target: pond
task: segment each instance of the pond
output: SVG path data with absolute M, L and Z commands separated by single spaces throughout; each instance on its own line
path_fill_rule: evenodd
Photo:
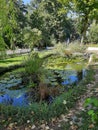
M 10 76 L 9 78 L 5 78 L 1 80 L 0 81 L 0 103 L 7 105 L 11 105 L 9 104 L 16 106 L 21 106 L 29 103 L 26 101 L 26 94 L 25 94 L 27 91 L 26 87 L 22 85 L 22 79 L 19 77 L 13 76 L 15 75 L 10 75 Z
M 10 105 L 22 107 L 20 106 L 26 106 L 30 105 L 32 101 L 31 100 L 29 97 L 28 90 L 28 88 L 22 84 L 22 78 L 18 77 L 20 76 L 15 75 L 11 75 L 8 77 L 0 80 L 0 104 Z M 57 70 L 57 69 L 51 71 L 55 74 L 53 76 L 53 74 L 49 76 L 48 77 L 49 83 L 50 81 L 53 86 L 57 83 L 57 82 L 66 88 L 70 88 L 73 84 L 77 84 L 80 81 L 85 77 L 86 73 L 85 65 L 80 63 L 74 64 L 68 64 L 66 65 L 64 70 L 59 70 L 61 69 Z

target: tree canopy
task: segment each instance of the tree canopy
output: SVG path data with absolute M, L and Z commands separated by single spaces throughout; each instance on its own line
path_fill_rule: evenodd
M 70 39 L 70 41 L 81 39 L 81 43 L 85 43 L 90 40 L 87 40 L 87 34 L 89 31 L 92 24 L 95 19 L 97 25 L 98 21 L 98 1 L 96 0 L 70 0 L 72 1 L 66 0 L 34 0 L 29 3 L 31 4 L 24 5 L 23 1 L 21 0 L 8 0 L 10 1 L 4 0 L 0 0 L 0 40 L 0 46 L 13 49 L 17 46 L 22 47 L 24 47 L 24 45 L 31 47 L 44 47 L 48 45 L 49 46 L 56 43 L 60 42 L 64 42 Z M 40 35 L 38 34 L 40 31 Z M 52 42 L 55 41 L 55 43 Z

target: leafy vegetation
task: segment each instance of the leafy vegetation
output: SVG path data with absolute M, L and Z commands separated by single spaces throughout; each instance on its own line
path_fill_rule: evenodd
M 43 59 L 39 58 L 38 53 L 33 53 L 29 55 L 25 60 L 25 70 L 28 75 L 35 74 L 37 74 L 38 73 L 40 68 L 42 65 L 42 60 Z
M 26 123 L 27 123 L 27 120 L 31 121 L 30 122 L 30 124 L 35 122 L 44 120 L 47 121 L 51 120 L 51 118 L 55 117 L 59 117 L 62 113 L 64 113 L 62 114 L 67 113 L 68 110 L 74 106 L 75 106 L 75 104 L 81 94 L 83 94 L 86 90 L 86 89 L 85 85 L 90 82 L 89 81 L 90 80 L 92 80 L 92 76 L 91 79 L 90 77 L 88 81 L 88 79 L 89 78 L 84 79 L 86 80 L 82 82 L 77 86 L 75 86 L 71 89 L 69 89 L 67 93 L 64 93 L 60 95 L 60 96 L 55 99 L 53 103 L 48 105 L 48 104 L 43 102 L 42 104 L 34 103 L 29 106 L 30 107 L 24 108 L 23 107 L 21 108 L 10 106 L 6 106 L 0 105 L 1 112 L 0 110 L 0 112 L 2 120 L 0 120 L 2 125 L 1 125 L 2 127 L 0 128 L 4 128 L 9 125 L 9 124 L 13 122 L 14 124 L 15 122 L 19 125 Z M 65 102 L 66 100 L 66 104 Z M 62 106 L 62 110 L 61 108 Z M 3 127 L 4 125 L 5 127 Z M 91 72 L 90 73 L 91 75 Z
M 10 89 L 9 84 L 13 85 L 14 81 L 18 83 L 14 86 L 17 90 L 21 84 L 28 90 L 27 95 L 29 94 L 30 100 L 32 100 L 27 107 L 21 107 L 7 106 L 0 104 L 0 129 L 4 129 L 16 126 L 25 124 L 29 126 L 30 124 L 34 123 L 38 125 L 37 123 L 41 123 L 46 121 L 50 121 L 54 118 L 58 118 L 62 114 L 66 114 L 71 108 L 75 107 L 77 100 L 79 100 L 80 96 L 86 92 L 87 87 L 91 82 L 94 78 L 92 76 L 93 74 L 91 69 L 87 63 L 84 62 L 88 59 L 90 54 L 86 54 L 86 48 L 94 42 L 93 46 L 98 47 L 98 0 L 70 0 L 72 1 L 64 0 L 33 0 L 28 4 L 24 4 L 23 0 L 0 0 L 0 71 L 3 76 L 1 77 L 0 86 L 2 91 L 2 85 L 5 90 L 7 85 Z M 84 127 L 79 129 L 93 128 L 91 129 L 97 128 L 98 120 L 98 100 L 94 97 L 90 97 L 85 102 L 86 106 L 92 106 L 88 110 L 83 113 L 84 118 Z M 65 79 L 69 82 L 71 78 L 67 78 L 66 74 L 71 72 L 75 75 L 77 70 L 78 79 L 80 82 L 82 70 L 83 65 L 86 70 L 88 76 L 83 78 L 83 81 L 77 85 L 74 83 L 70 85 L 64 85 L 63 82 Z M 49 93 L 46 92 L 46 99 L 40 101 L 40 83 L 44 84 L 50 89 L 59 87 L 59 95 L 53 96 Z M 6 54 L 6 50 L 10 49 L 14 50 L 19 48 L 30 48 L 32 52 L 30 54 L 23 56 L 12 55 L 12 58 Z M 94 53 L 93 58 L 93 62 L 98 62 L 98 56 Z M 10 77 L 10 74 L 13 74 L 11 79 L 12 83 L 6 77 Z M 18 73 L 20 80 L 16 79 L 13 75 L 17 75 Z M 67 126 L 61 127 L 64 128 L 69 129 L 70 122 Z M 17 69 L 12 72 L 7 73 L 3 75 L 6 72 L 14 70 L 12 69 Z M 2 92 L 0 92 L 0 96 L 2 99 Z M 35 100 L 35 96 L 37 96 L 36 103 Z M 86 116 L 89 121 L 86 121 Z M 90 115 L 91 119 L 87 116 Z M 74 129 L 78 129 L 75 126 Z M 18 68 L 21 66 L 23 68 Z M 91 122 L 93 123 L 89 126 Z M 2 79 L 6 79 L 6 81 Z
M 0 67 L 7 67 L 18 64 L 22 64 L 22 63 L 24 59 L 24 57 L 27 57 L 25 56 L 16 56 L 16 57 L 4 59 L 2 60 L 0 60 Z
M 91 116 L 91 119 L 93 123 L 95 122 L 97 126 L 98 124 L 98 99 L 96 98 L 88 98 L 87 100 L 86 98 L 85 105 L 85 106 L 92 105 L 90 109 L 89 111 L 88 109 L 88 115 Z
M 91 0 L 89 1 L 85 0 L 81 1 L 73 0 L 70 2 L 67 0 L 64 1 L 60 0 L 55 1 L 57 0 L 51 1 L 53 0 L 42 1 L 44 0 L 40 1 L 35 0 L 29 3 L 31 4 L 27 5 L 24 5 L 23 1 L 15 1 L 9 0 L 9 3 L 6 2 L 6 0 L 0 0 L 1 4 L 0 6 L 1 10 L 0 17 L 0 49 L 3 48 L 10 48 L 14 49 L 18 46 L 19 47 L 24 47 L 24 46 L 33 48 L 34 47 L 42 48 L 44 47 L 53 45 L 58 43 L 59 42 L 70 42 L 76 40 L 81 40 L 81 44 L 83 42 L 92 42 L 97 43 L 97 40 L 94 35 L 94 32 L 96 32 L 96 28 L 91 28 L 94 20 L 97 26 L 97 24 L 98 6 L 97 8 L 98 2 L 95 0 Z M 87 34 L 91 35 L 91 37 L 87 37 Z

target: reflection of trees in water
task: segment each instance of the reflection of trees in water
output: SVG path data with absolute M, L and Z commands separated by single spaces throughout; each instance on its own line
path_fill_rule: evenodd
M 13 99 L 7 95 L 3 95 L 5 96 L 2 96 L 1 100 L 2 98 L 2 104 L 9 105 L 13 104 Z
M 84 77 L 86 74 L 86 70 L 84 69 L 80 71 L 77 71 L 77 76 L 79 81 L 84 78 Z
M 79 81 L 81 80 L 83 75 L 82 74 L 82 70 L 77 72 L 77 76 Z
M 3 105 L 7 105 L 20 106 L 27 106 L 28 105 L 28 101 L 27 98 L 28 98 L 27 94 L 24 94 L 17 98 L 13 98 L 6 94 L 2 96 L 0 96 L 0 103 L 5 104 Z

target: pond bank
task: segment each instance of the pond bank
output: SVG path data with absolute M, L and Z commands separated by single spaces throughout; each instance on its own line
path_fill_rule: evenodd
M 95 81 L 93 81 L 85 86 L 87 86 L 87 91 L 82 95 L 77 98 L 79 98 L 77 102 L 76 103 L 75 107 L 71 109 L 69 109 L 67 114 L 63 114 L 58 118 L 53 118 L 50 123 L 49 121 L 48 123 L 43 121 L 44 122 L 40 124 L 42 125 L 38 125 L 32 124 L 32 125 L 30 124 L 29 126 L 29 121 L 28 119 L 27 124 L 23 125 L 18 127 L 17 125 L 16 130 L 18 129 L 21 130 L 21 129 L 24 130 L 64 130 L 68 129 L 73 130 L 78 130 L 82 128 L 83 127 L 84 129 L 83 130 L 86 128 L 84 127 L 82 122 L 81 122 L 83 117 L 79 116 L 80 113 L 85 111 L 84 105 L 83 105 L 86 98 L 90 97 L 94 95 L 95 95 L 95 91 L 98 97 L 98 87 L 94 87 L 96 86 L 97 83 L 98 85 L 98 70 L 96 70 L 95 77 L 94 75 Z M 10 123 L 9 128 L 11 128 L 10 126 L 12 125 Z M 92 126 L 93 128 L 95 127 L 93 126 Z M 6 130 L 8 130 L 7 128 Z M 95 130 L 97 130 L 96 128 Z M 65 104 L 66 106 L 66 103 Z M 90 128 L 90 125 L 89 126 Z
M 97 98 L 98 96 L 98 70 L 95 70 L 94 81 L 93 81 L 85 86 L 87 86 L 87 91 L 82 95 L 81 95 L 78 97 L 79 99 L 76 103 L 75 107 L 69 110 L 67 114 L 64 115 L 63 113 L 58 120 L 58 117 L 57 119 L 55 118 L 47 125 L 48 124 L 42 125 L 41 124 L 40 128 L 48 130 L 47 128 L 49 128 L 49 130 L 66 130 L 66 129 L 70 130 L 68 129 L 73 130 L 78 130 L 83 128 L 83 130 L 86 129 L 86 128 L 83 123 L 82 120 L 83 122 L 83 117 L 84 116 L 80 115 L 83 111 L 85 114 L 86 109 L 85 111 L 84 103 L 86 99 L 96 95 Z M 93 124 L 89 124 L 88 127 L 88 129 L 91 129 L 95 128 L 95 129 L 93 130 L 97 130 L 97 127 L 96 129 L 95 126 Z M 35 127 L 35 129 L 33 130 L 39 130 L 39 129 Z
M 16 69 L 24 67 L 24 65 L 22 64 L 16 64 L 18 65 L 14 65 L 7 67 L 0 67 L 0 76 L 1 76 L 6 73 Z
M 56 101 L 50 106 L 51 105 L 47 106 L 46 104 L 39 104 L 37 108 L 37 104 L 33 104 L 28 110 L 21 110 L 17 108 L 5 107 L 3 106 L 0 108 L 2 112 L 1 120 L 1 124 L 3 123 L 2 120 L 6 121 L 7 118 L 7 127 L 2 127 L 2 129 L 7 130 L 11 129 L 13 130 L 17 129 L 22 130 L 20 129 L 26 130 L 24 129 L 30 130 L 34 129 L 35 130 L 41 130 L 39 129 L 45 130 L 45 128 L 47 128 L 46 130 L 52 130 L 50 129 L 57 130 L 64 130 L 62 129 L 61 129 L 61 125 L 64 120 L 67 121 L 64 113 L 69 113 L 70 110 L 76 106 L 78 100 L 83 96 L 80 95 L 86 95 L 83 93 L 87 90 L 88 86 L 84 84 L 85 85 L 81 84 L 78 87 L 74 88 L 67 93 L 62 95 L 56 99 Z M 44 121 L 42 120 L 50 118 L 53 117 L 50 122 Z M 37 119 L 38 121 L 39 119 L 41 124 L 37 123 Z M 34 119 L 35 121 L 35 123 L 31 121 L 34 121 L 30 119 Z M 55 114 L 55 109 L 58 112 L 56 113 Z M 8 120 L 8 118 L 11 118 L 11 120 Z M 10 110 L 11 112 L 13 114 L 10 114 Z M 20 124 L 21 122 L 21 125 L 18 125 L 18 123 Z M 93 83 L 92 81 L 91 85 Z M 6 115 L 3 114 L 6 113 Z M 6 110 L 4 109 L 6 108 Z M 40 107 L 40 111 L 39 109 Z M 9 110 L 9 114 L 8 112 Z M 90 79 L 89 80 L 90 82 Z M 23 118 L 24 117 L 26 118 Z

